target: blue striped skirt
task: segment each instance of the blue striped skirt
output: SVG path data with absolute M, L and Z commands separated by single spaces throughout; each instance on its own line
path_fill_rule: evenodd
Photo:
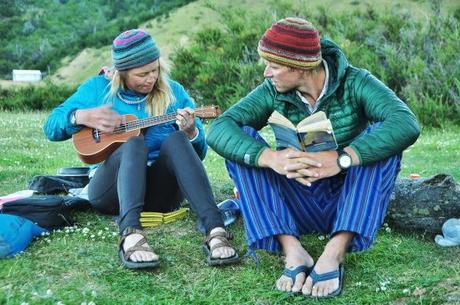
M 240 194 L 240 207 L 244 220 L 248 244 L 251 249 L 262 249 L 272 251 L 280 251 L 281 247 L 275 235 L 283 234 L 295 236 L 299 238 L 301 234 L 316 232 L 333 236 L 336 232 L 347 231 L 356 233 L 348 251 L 361 251 L 370 247 L 374 242 L 377 231 L 383 222 L 396 178 L 400 168 L 401 155 L 397 155 L 367 166 L 353 166 L 345 173 L 313 182 L 311 187 L 305 186 L 270 169 L 252 167 L 226 160 L 226 164 L 229 174 Z M 253 128 L 244 127 L 245 132 L 260 141 L 266 142 Z M 372 126 L 365 131 L 372 132 Z

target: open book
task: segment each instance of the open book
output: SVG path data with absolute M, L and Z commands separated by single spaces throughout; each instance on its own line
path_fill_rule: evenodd
M 273 130 L 276 139 L 277 149 L 282 149 L 290 147 L 299 150 L 309 152 L 313 152 L 329 150 L 335 150 L 337 147 L 337 143 L 334 134 L 331 122 L 327 118 L 325 113 L 321 111 L 313 114 L 307 117 L 300 122 L 296 126 L 279 112 L 274 111 L 268 120 L 268 122 Z

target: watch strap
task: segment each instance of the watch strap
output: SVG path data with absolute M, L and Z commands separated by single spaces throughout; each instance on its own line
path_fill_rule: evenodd
M 347 170 L 348 168 L 349 167 L 345 168 L 340 164 L 340 157 L 344 155 L 350 158 L 350 165 L 352 160 L 352 159 L 351 155 L 342 148 L 337 148 L 338 157 L 337 158 L 337 164 L 341 170 Z

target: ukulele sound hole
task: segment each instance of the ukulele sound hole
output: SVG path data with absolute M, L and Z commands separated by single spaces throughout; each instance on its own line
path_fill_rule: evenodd
M 93 138 L 97 144 L 98 143 L 100 142 L 100 133 L 98 129 L 92 129 L 92 134 Z

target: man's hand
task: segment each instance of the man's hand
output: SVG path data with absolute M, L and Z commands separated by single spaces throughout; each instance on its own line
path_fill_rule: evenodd
M 334 176 L 341 171 L 337 163 L 337 151 L 324 151 L 311 153 L 298 151 L 292 151 L 286 156 L 289 158 L 289 162 L 285 168 L 287 177 L 291 179 L 296 179 L 298 182 L 308 186 L 313 182 L 323 178 Z M 312 161 L 316 161 L 316 166 Z
M 282 150 L 278 151 L 274 151 L 268 148 L 263 151 L 258 160 L 258 165 L 262 167 L 267 167 L 272 169 L 279 174 L 283 175 L 287 175 L 289 172 L 291 167 L 301 169 L 303 174 L 310 176 L 316 176 L 314 172 L 310 170 L 311 168 L 315 169 L 321 165 L 316 159 L 310 158 L 304 158 L 301 160 L 297 158 L 290 156 L 296 156 L 299 152 L 293 149 L 289 148 Z
M 176 123 L 178 125 L 179 129 L 185 132 L 189 138 L 189 139 L 193 139 L 197 134 L 197 129 L 195 125 L 195 117 L 194 110 L 188 107 L 186 108 L 177 110 Z
M 122 122 L 122 117 L 117 113 L 111 109 L 112 105 L 110 104 L 106 104 L 99 107 L 88 109 L 80 109 L 75 112 L 76 122 L 79 125 L 84 125 L 91 128 L 95 128 L 107 133 L 112 133 L 116 127 L 120 126 Z

